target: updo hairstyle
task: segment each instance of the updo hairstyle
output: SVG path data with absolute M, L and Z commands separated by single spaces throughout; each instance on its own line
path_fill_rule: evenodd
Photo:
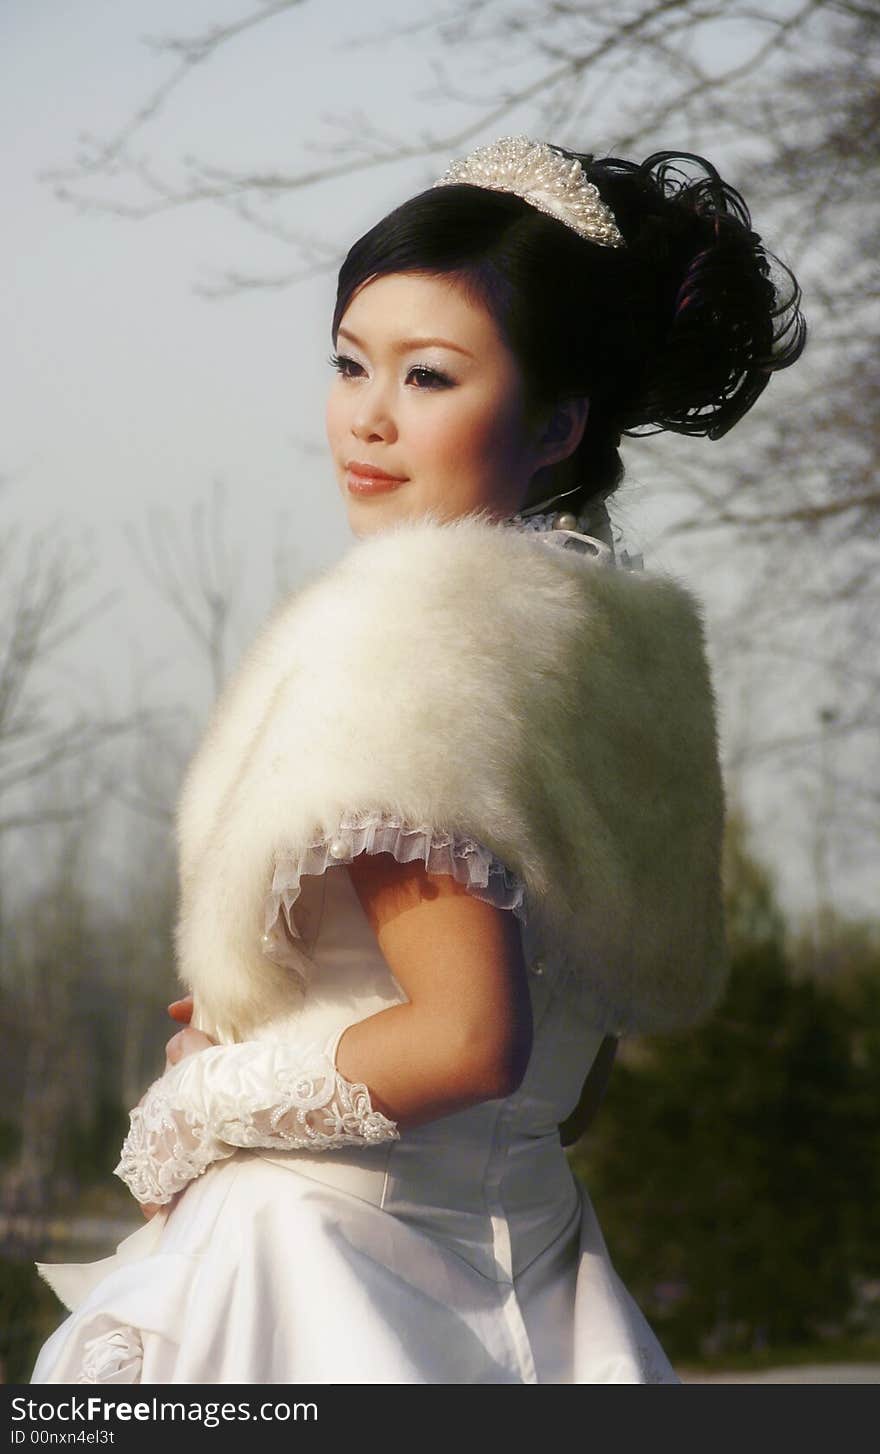
M 566 158 L 577 159 L 614 215 L 626 246 L 614 249 L 591 241 L 512 194 L 460 183 L 423 190 L 390 213 L 353 244 L 341 268 L 332 326 L 333 340 L 355 290 L 374 277 L 400 272 L 455 276 L 469 295 L 489 309 L 524 373 L 529 408 L 537 412 L 569 396 L 588 395 L 591 409 L 583 438 L 570 463 L 576 493 L 568 493 L 563 508 L 577 512 L 612 493 L 622 478 L 620 435 L 667 430 L 717 439 L 728 432 L 754 404 L 774 372 L 795 362 L 804 348 L 806 332 L 796 277 L 761 244 L 742 196 L 703 158 L 689 153 L 655 152 L 640 164 L 612 157 L 600 159 L 556 147 Z

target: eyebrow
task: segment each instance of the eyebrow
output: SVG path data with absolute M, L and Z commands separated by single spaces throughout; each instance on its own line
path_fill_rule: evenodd
M 414 349 L 425 348 L 431 346 L 440 346 L 463 354 L 469 357 L 474 357 L 470 351 L 450 341 L 436 337 L 431 338 L 416 338 L 401 340 L 394 347 L 397 353 L 403 353 Z M 344 336 L 357 346 L 365 349 L 363 342 L 355 335 L 341 326 L 338 330 L 338 336 Z

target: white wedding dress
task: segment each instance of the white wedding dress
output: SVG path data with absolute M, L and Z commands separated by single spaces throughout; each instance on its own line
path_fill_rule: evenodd
M 169 1212 L 163 1210 L 103 1262 L 41 1269 L 73 1312 L 43 1346 L 32 1382 L 259 1383 L 562 1383 L 677 1381 L 650 1328 L 613 1269 L 588 1196 L 574 1177 L 559 1139 L 558 1124 L 571 1112 L 602 1035 L 573 1015 L 563 991 L 554 993 L 552 967 L 531 964 L 534 1041 L 526 1078 L 515 1093 L 408 1131 L 379 1146 L 317 1153 L 239 1150 L 192 1181 Z M 325 875 L 304 880 L 297 918 L 318 968 L 302 1011 L 301 1030 L 316 1039 L 405 997 L 387 967 L 344 864 L 330 864 Z M 510 904 L 509 879 L 495 874 L 481 887 L 488 855 L 472 844 L 470 853 L 456 849 L 458 872 L 472 873 L 481 897 Z M 528 925 L 520 923 L 528 953 Z
M 322 1043 L 335 1031 L 406 998 L 383 957 L 345 866 L 357 852 L 390 851 L 403 862 L 421 856 L 430 872 L 450 872 L 478 896 L 516 914 L 523 938 L 534 1017 L 533 1047 L 526 1075 L 517 1092 L 407 1131 L 382 1144 L 317 1152 L 241 1149 L 207 1167 L 179 1196 L 102 1262 L 39 1268 L 71 1312 L 38 1354 L 33 1383 L 530 1383 L 614 1383 L 679 1382 L 653 1333 L 613 1268 L 588 1195 L 572 1172 L 557 1129 L 574 1107 L 603 1035 L 584 1009 L 585 997 L 568 995 L 551 960 L 535 961 L 519 884 L 486 848 L 470 840 L 441 839 L 387 817 L 340 823 L 344 848 L 323 842 L 300 864 L 278 862 L 267 909 L 267 952 L 283 961 L 285 935 L 301 938 L 316 968 L 288 1039 Z M 246 1122 L 253 1081 L 230 1073 L 229 1096 Z

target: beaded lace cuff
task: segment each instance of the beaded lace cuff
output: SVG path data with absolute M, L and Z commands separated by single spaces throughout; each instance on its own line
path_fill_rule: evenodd
M 130 1112 L 130 1127 L 115 1171 L 139 1202 L 163 1205 L 214 1162 L 231 1156 L 239 1148 L 269 1147 L 278 1149 L 319 1151 L 354 1145 L 364 1146 L 399 1139 L 396 1123 L 373 1109 L 367 1086 L 347 1081 L 335 1067 L 335 1049 L 344 1027 L 323 1048 L 260 1041 L 228 1046 L 214 1046 L 185 1058 L 152 1085 L 140 1105 Z
M 268 957 L 284 966 L 288 930 L 291 938 L 302 939 L 293 910 L 299 896 L 302 876 L 323 874 L 333 864 L 349 864 L 360 854 L 391 853 L 398 862 L 407 863 L 420 858 L 429 873 L 450 874 L 478 898 L 510 911 L 525 922 L 524 883 L 482 844 L 468 837 L 435 831 L 428 825 L 410 825 L 394 813 L 375 811 L 366 813 L 347 812 L 341 815 L 336 830 L 314 841 L 298 857 L 279 855 L 265 907 L 263 950 Z

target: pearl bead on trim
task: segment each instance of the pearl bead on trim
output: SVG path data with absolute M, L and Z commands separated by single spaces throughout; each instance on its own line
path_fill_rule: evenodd
M 570 530 L 577 531 L 578 527 L 578 519 L 572 512 L 562 512 L 556 517 L 551 528 L 561 530 Z
M 336 838 L 329 845 L 329 850 L 330 855 L 337 859 L 342 859 L 348 854 L 348 845 L 342 838 Z

